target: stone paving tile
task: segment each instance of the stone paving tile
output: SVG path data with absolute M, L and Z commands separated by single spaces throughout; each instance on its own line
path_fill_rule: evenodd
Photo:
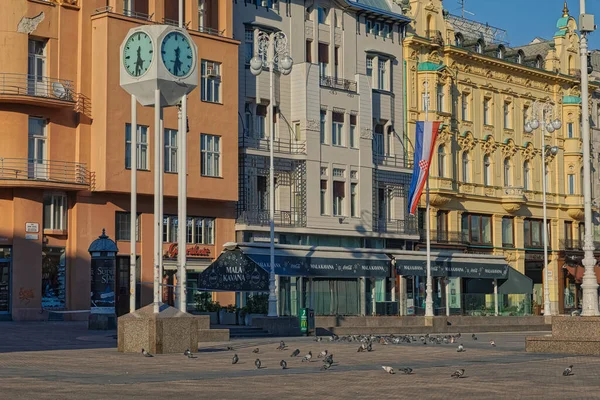
M 0 348 L 0 399 L 162 399 L 183 397 L 197 399 L 294 399 L 299 398 L 376 399 L 600 399 L 600 357 L 591 357 L 524 353 L 524 333 L 499 333 L 478 335 L 479 341 L 471 340 L 470 335 L 463 338 L 466 353 L 456 353 L 456 345 L 405 344 L 401 345 L 374 345 L 374 352 L 356 353 L 357 343 L 314 342 L 312 338 L 284 338 L 289 347 L 284 351 L 277 351 L 278 339 L 243 339 L 203 345 L 194 360 L 180 355 L 158 355 L 148 359 L 138 354 L 119 354 L 105 332 L 95 333 L 76 325 L 47 325 L 26 334 L 22 326 L 0 325 L 0 337 L 6 340 Z M 316 356 L 324 348 L 334 354 L 335 365 L 329 371 L 320 371 L 321 362 Z M 414 375 L 386 374 L 380 365 L 407 366 L 414 368 Z M 312 350 L 315 361 L 309 363 L 288 357 L 298 347 L 303 355 Z M 453 379 L 449 376 L 456 368 L 466 368 L 465 379 Z M 573 363 L 575 376 L 563 377 L 562 370 Z M 266 368 L 255 370 L 254 361 L 258 356 Z M 279 368 L 280 359 L 286 359 L 289 369 L 284 371 Z M 238 365 L 230 365 L 234 352 L 241 358 Z M 491 347 L 488 342 L 493 337 L 498 347 Z M 251 353 L 254 347 L 260 347 L 259 355 Z M 232 345 L 236 350 L 227 352 L 226 345 Z

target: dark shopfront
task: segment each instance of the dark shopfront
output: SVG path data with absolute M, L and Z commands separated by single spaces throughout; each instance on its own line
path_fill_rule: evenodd
M 496 315 L 496 301 L 499 315 L 522 315 L 530 313 L 530 297 L 532 289 L 531 280 L 509 266 L 503 258 L 497 256 L 433 253 L 431 269 L 433 287 L 434 315 Z M 427 263 L 425 253 L 416 255 L 395 254 L 394 259 L 397 274 L 400 276 L 401 298 L 405 298 L 405 302 L 401 306 L 401 315 L 424 315 L 425 311 Z
M 558 264 L 559 270 L 559 277 L 561 284 L 559 288 L 559 313 L 569 314 L 574 311 L 581 309 L 583 293 L 581 286 L 585 269 L 582 262 L 584 255 L 583 251 L 574 250 L 570 251 L 564 251 L 559 254 Z M 597 264 L 594 269 L 597 281 L 600 285 L 600 268 L 598 265 L 600 255 L 596 254 L 595 256 Z

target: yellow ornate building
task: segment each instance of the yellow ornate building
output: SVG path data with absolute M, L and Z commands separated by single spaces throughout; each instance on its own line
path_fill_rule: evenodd
M 402 2 L 406 13 L 414 21 L 407 30 L 404 45 L 406 69 L 406 131 L 414 143 L 415 121 L 427 119 L 443 121 L 444 125 L 436 144 L 430 174 L 430 216 L 432 247 L 479 253 L 502 254 L 511 266 L 532 279 L 534 284 L 533 309 L 538 312 L 543 304 L 543 215 L 542 164 L 547 164 L 546 191 L 549 232 L 549 280 L 551 307 L 554 312 L 564 312 L 576 306 L 579 297 L 577 281 L 582 273 L 580 249 L 583 235 L 582 154 L 580 123 L 579 39 L 574 18 L 570 16 L 566 5 L 556 24 L 555 36 L 548 40 L 537 38 L 527 45 L 512 48 L 502 40 L 503 30 L 451 15 L 443 9 L 441 0 L 409 0 Z M 525 125 L 535 117 L 541 122 L 537 130 Z M 421 197 L 420 221 L 424 220 L 425 196 Z M 555 146 L 558 150 L 556 154 L 549 150 Z M 430 113 L 424 113 L 428 102 Z

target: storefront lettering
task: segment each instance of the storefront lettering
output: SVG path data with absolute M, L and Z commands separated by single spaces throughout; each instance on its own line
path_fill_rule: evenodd
M 194 258 L 195 257 L 210 257 L 210 248 L 202 248 L 197 245 L 186 247 L 186 256 Z M 172 243 L 167 250 L 164 255 L 165 258 L 172 259 L 177 258 L 178 254 L 178 243 Z

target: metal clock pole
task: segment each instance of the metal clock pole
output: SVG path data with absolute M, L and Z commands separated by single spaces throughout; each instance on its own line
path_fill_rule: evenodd
M 161 150 L 159 145 L 160 141 L 160 125 L 161 119 L 160 96 L 161 98 L 160 89 L 155 89 L 154 115 L 155 119 L 154 124 L 155 128 L 154 153 L 154 210 L 154 313 L 159 313 L 159 305 L 161 298 L 160 278 L 161 268 L 160 262 L 161 254 L 161 237 L 162 217 L 160 214 L 160 156 Z
M 130 137 L 131 141 L 130 152 L 131 171 L 130 220 L 130 308 L 130 313 L 134 312 L 136 308 L 136 248 L 136 235 L 137 231 L 136 227 L 137 217 L 137 100 L 135 95 L 131 95 L 131 116 Z

